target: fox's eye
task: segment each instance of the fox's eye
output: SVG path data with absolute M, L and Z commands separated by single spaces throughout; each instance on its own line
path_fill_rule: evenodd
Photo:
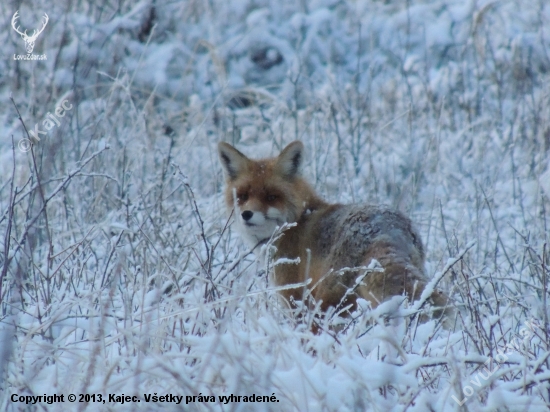
M 242 202 L 244 202 L 248 200 L 248 194 L 246 193 L 242 193 L 238 195 L 238 200 Z
M 271 202 L 276 200 L 277 198 L 277 196 L 272 194 L 268 194 L 270 195 L 267 195 L 266 200 L 267 198 L 267 201 Z

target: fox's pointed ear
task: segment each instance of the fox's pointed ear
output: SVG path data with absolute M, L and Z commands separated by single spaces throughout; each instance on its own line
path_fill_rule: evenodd
M 289 179 L 292 179 L 298 175 L 299 175 L 303 159 L 303 153 L 304 147 L 302 141 L 294 141 L 285 147 L 279 155 L 277 159 L 276 166 L 280 173 Z
M 246 167 L 249 160 L 246 156 L 232 146 L 224 142 L 220 142 L 218 145 L 218 152 L 224 172 L 226 176 L 229 180 L 235 180 L 238 176 L 240 174 L 246 170 Z

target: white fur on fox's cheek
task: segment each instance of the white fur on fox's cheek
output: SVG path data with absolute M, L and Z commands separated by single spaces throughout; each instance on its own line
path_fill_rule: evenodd
M 282 213 L 279 209 L 273 207 L 269 207 L 266 214 L 269 219 L 275 220 L 278 222 L 283 223 L 287 221 L 286 215 Z
M 257 226 L 264 225 L 266 220 L 262 212 L 255 211 L 252 216 L 249 220 L 245 221 L 241 218 L 245 224 L 248 223 Z
M 241 217 L 239 219 L 238 229 L 243 236 L 245 241 L 251 246 L 255 246 L 260 241 L 269 239 L 273 233 L 277 225 L 277 221 L 276 220 L 265 215 L 259 211 L 255 211 L 250 219 L 246 221 Z

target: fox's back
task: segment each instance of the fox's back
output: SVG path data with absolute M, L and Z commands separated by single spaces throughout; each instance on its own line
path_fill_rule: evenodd
M 305 276 L 311 277 L 313 285 L 324 277 L 312 295 L 323 302 L 327 306 L 336 306 L 347 289 L 354 286 L 357 273 L 352 271 L 347 273 L 324 276 L 330 272 L 335 272 L 343 268 L 351 268 L 369 265 L 375 258 L 385 270 L 381 273 L 370 273 L 364 280 L 365 287 L 358 288 L 358 295 L 369 300 L 375 305 L 389 296 L 398 295 L 404 292 L 412 296 L 415 281 L 424 284 L 424 250 L 418 233 L 408 218 L 398 211 L 386 207 L 361 204 L 351 205 L 340 205 L 336 204 L 304 214 L 293 229 L 278 242 L 279 256 L 300 257 L 301 263 L 296 267 L 284 267 L 276 268 L 276 281 L 280 284 L 296 283 L 304 280 Z M 303 252 L 310 250 L 310 256 Z
M 335 269 L 358 266 L 368 264 L 365 260 L 368 251 L 379 247 L 384 244 L 390 244 L 403 258 L 407 258 L 421 270 L 424 264 L 424 252 L 420 237 L 412 225 L 410 220 L 399 212 L 385 207 L 359 204 L 360 205 L 336 205 L 321 213 L 317 219 L 313 219 L 309 227 L 312 250 L 321 256 L 327 256 L 330 260 Z

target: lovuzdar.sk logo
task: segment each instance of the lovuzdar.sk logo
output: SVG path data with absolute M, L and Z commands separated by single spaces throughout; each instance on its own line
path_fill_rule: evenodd
M 19 11 L 16 11 L 13 16 L 11 23 L 13 28 L 22 38 L 25 43 L 25 48 L 28 54 L 18 55 L 14 54 L 14 60 L 46 60 L 47 58 L 45 54 L 39 55 L 33 54 L 33 52 L 36 40 L 43 31 L 48 23 L 49 19 L 48 15 L 45 12 L 42 18 L 42 24 L 40 28 L 34 29 L 32 34 L 27 34 L 27 29 L 22 32 L 20 26 L 17 25 L 17 21 L 19 18 Z

